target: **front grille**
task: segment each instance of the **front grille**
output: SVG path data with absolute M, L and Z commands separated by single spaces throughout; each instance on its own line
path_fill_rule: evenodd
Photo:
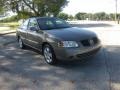
M 81 42 L 83 46 L 90 46 L 89 40 L 82 40 Z
M 92 37 L 94 38 L 83 40 L 82 39 L 81 44 L 86 47 L 94 45 L 98 43 L 98 38 L 96 37 Z
M 101 49 L 99 48 L 98 48 L 94 50 L 86 53 L 80 54 L 79 54 L 76 56 L 80 58 L 87 57 L 93 55 L 99 51 Z
M 99 40 L 97 39 L 99 38 L 94 37 L 93 40 L 95 44 L 97 44 Z

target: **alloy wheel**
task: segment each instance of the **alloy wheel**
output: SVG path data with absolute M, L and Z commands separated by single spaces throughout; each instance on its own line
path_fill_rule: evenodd
M 47 63 L 51 63 L 53 61 L 53 57 L 51 49 L 49 47 L 45 47 L 44 50 L 44 56 Z

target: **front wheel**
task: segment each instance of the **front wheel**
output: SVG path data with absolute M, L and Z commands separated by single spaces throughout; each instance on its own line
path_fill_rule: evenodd
M 56 61 L 56 57 L 55 54 L 51 46 L 49 45 L 45 45 L 43 48 L 43 53 L 45 60 L 47 63 L 52 65 L 56 63 L 57 59 Z

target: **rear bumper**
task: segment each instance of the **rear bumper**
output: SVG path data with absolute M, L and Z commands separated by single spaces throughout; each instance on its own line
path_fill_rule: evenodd
M 74 60 L 80 60 L 91 56 L 97 53 L 100 49 L 101 48 L 101 44 L 98 44 L 92 47 L 86 47 L 82 48 L 84 47 L 78 48 L 69 48 L 61 49 L 57 50 L 56 55 L 57 59 L 61 60 L 65 60 L 69 61 Z

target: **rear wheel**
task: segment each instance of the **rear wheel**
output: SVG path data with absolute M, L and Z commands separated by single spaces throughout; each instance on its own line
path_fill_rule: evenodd
M 21 38 L 19 36 L 18 40 L 19 46 L 22 50 L 23 48 L 24 50 L 25 46 Z
M 57 62 L 55 54 L 51 46 L 47 44 L 47 46 L 46 44 L 43 48 L 43 53 L 45 60 L 48 64 L 52 64 L 50 65 L 56 64 L 56 60 Z

